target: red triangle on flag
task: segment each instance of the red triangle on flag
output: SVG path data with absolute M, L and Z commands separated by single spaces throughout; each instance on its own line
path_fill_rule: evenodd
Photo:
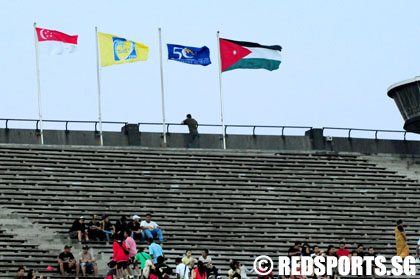
M 219 39 L 220 47 L 221 62 L 222 66 L 221 70 L 222 72 L 224 71 L 232 65 L 236 63 L 241 59 L 250 54 L 251 52 L 250 50 L 239 45 L 228 41 L 223 39 Z

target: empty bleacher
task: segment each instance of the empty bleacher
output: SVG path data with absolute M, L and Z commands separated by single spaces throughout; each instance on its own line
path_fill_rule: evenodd
M 103 147 L 72 147 L 24 145 L 0 145 L 0 208 L 10 210 L 25 222 L 30 229 L 31 224 L 41 225 L 51 235 L 51 242 L 68 243 L 66 232 L 77 217 L 83 214 L 89 223 L 91 214 L 109 215 L 113 223 L 123 215 L 128 217 L 137 214 L 142 217 L 149 212 L 153 213 L 153 219 L 163 228 L 165 238 L 164 249 L 171 266 L 176 256 L 182 256 L 186 248 L 192 248 L 194 257 L 198 257 L 202 248 L 208 248 L 217 267 L 226 275 L 229 261 L 236 258 L 250 268 L 255 257 L 263 254 L 273 256 L 284 255 L 296 239 L 322 248 L 345 240 L 349 250 L 359 243 L 375 247 L 376 251 L 387 256 L 395 255 L 394 227 L 397 219 L 404 219 L 408 227 L 409 244 L 413 247 L 419 235 L 420 215 L 420 190 L 418 182 L 379 166 L 355 154 L 317 152 L 274 152 L 131 148 Z M 19 265 L 44 271 L 48 264 L 55 265 L 59 250 L 46 251 L 17 234 L 12 236 L 10 227 L 3 227 L 0 221 L 0 268 L 7 275 L 14 274 Z M 106 259 L 112 254 L 112 244 L 94 242 L 89 244 Z

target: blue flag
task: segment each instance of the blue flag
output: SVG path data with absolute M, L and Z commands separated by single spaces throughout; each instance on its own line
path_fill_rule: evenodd
M 206 66 L 211 64 L 210 55 L 210 51 L 208 47 L 204 46 L 200 48 L 171 44 L 167 44 L 168 50 L 168 59 L 181 62 L 195 65 L 199 65 Z

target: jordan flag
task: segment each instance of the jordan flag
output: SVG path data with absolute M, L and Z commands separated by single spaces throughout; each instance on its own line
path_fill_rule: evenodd
M 282 47 L 278 45 L 266 46 L 255 43 L 230 40 L 220 38 L 220 52 L 222 64 L 221 72 L 237 69 L 265 69 L 270 71 L 277 70 L 281 62 L 281 53 Z
M 78 37 L 77 35 L 73 36 L 58 31 L 46 29 L 39 28 L 35 28 L 36 30 L 37 38 L 39 45 L 40 50 L 52 54 L 56 54 L 60 55 L 66 53 L 71 53 L 76 50 Z

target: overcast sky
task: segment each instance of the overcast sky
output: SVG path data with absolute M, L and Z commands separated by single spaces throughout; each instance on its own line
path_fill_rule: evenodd
M 2 73 L 0 77 L 0 118 L 38 118 L 33 22 L 42 28 L 58 30 L 71 35 L 79 35 L 79 44 L 77 53 L 64 56 L 40 56 L 43 115 L 46 119 L 96 120 L 98 116 L 96 74 L 96 57 L 94 27 L 98 26 L 99 31 L 116 35 L 145 44 L 150 48 L 148 61 L 102 68 L 102 105 L 103 121 L 162 122 L 161 109 L 158 27 L 162 28 L 162 42 L 210 48 L 212 64 L 206 67 L 189 65 L 164 59 L 167 122 L 180 122 L 189 112 L 201 123 L 220 124 L 220 109 L 216 31 L 220 30 L 222 37 L 271 45 L 278 44 L 283 47 L 281 69 L 271 72 L 264 70 L 237 70 L 223 73 L 225 104 L 225 120 L 227 124 L 294 125 L 319 127 L 330 126 L 402 130 L 403 120 L 392 99 L 387 97 L 386 90 L 392 84 L 420 74 L 420 27 L 418 17 L 420 1 L 355 0 L 341 1 L 294 0 L 290 1 L 269 0 L 251 1 L 112 1 L 100 0 L 46 1 L 0 0 L 0 23 L 2 27 L 0 50 Z M 105 129 L 121 128 L 105 126 Z

